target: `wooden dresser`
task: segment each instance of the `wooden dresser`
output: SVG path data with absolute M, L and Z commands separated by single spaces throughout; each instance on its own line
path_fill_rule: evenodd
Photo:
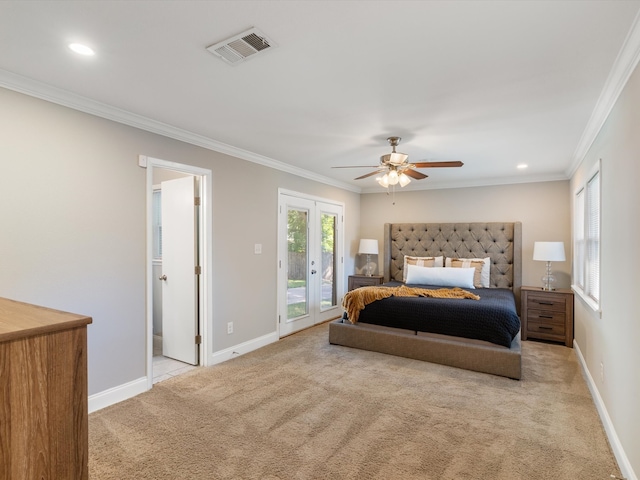
M 87 325 L 93 321 L 90 317 L 73 314 L 0 298 L 0 480 L 79 480 L 88 479 L 88 396 L 87 373 Z
M 526 341 L 528 337 L 553 341 L 561 342 L 572 348 L 573 340 L 573 327 L 574 317 L 573 313 L 574 293 L 568 289 L 561 289 L 546 291 L 538 287 L 530 287 L 522 286 L 521 291 L 522 306 L 521 311 L 522 322 L 521 339 Z

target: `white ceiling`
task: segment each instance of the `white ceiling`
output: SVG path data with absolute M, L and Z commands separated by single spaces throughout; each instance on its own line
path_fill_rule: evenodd
M 380 191 L 373 177 L 353 182 L 368 169 L 331 169 L 341 165 L 377 165 L 379 156 L 391 151 L 385 139 L 391 135 L 404 137 L 397 151 L 409 154 L 411 161 L 463 160 L 464 168 L 422 170 L 431 176 L 406 188 L 440 188 L 569 178 L 639 56 L 638 1 L 88 1 L 45 1 L 0 1 L 0 85 L 208 147 L 359 191 Z M 206 47 L 254 26 L 279 45 L 236 66 L 228 65 L 207 51 Z M 80 58 L 66 47 L 74 40 L 95 48 L 95 57 Z M 520 162 L 530 165 L 525 171 L 515 168 Z

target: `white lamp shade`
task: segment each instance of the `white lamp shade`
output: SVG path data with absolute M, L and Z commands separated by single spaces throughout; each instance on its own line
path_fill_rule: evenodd
M 411 179 L 405 173 L 401 173 L 399 176 L 399 183 L 401 187 L 405 187 L 407 185 L 411 182 Z
M 535 242 L 534 247 L 533 260 L 540 261 L 565 261 L 564 242 Z
M 361 239 L 360 241 L 358 253 L 361 254 L 378 254 L 378 241 L 374 239 Z
M 382 177 L 376 178 L 376 179 L 381 186 L 385 188 L 387 188 L 389 185 L 389 181 L 388 174 L 385 173 Z

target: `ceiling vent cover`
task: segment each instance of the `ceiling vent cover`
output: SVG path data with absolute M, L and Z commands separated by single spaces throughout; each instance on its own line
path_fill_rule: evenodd
M 253 56 L 258 53 L 263 52 L 277 45 L 256 28 L 252 28 L 246 31 L 228 39 L 207 47 L 207 50 L 220 58 L 226 62 L 233 65 L 237 64 Z

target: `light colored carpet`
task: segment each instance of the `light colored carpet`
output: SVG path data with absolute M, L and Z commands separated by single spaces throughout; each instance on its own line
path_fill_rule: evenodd
M 523 341 L 523 377 L 521 381 L 328 344 L 328 323 L 288 337 L 257 351 L 213 367 L 200 368 L 155 386 L 151 391 L 89 415 L 90 473 L 91 480 L 114 479 L 268 479 L 524 479 L 608 479 L 610 474 L 620 475 L 592 400 L 572 349 L 555 345 Z

